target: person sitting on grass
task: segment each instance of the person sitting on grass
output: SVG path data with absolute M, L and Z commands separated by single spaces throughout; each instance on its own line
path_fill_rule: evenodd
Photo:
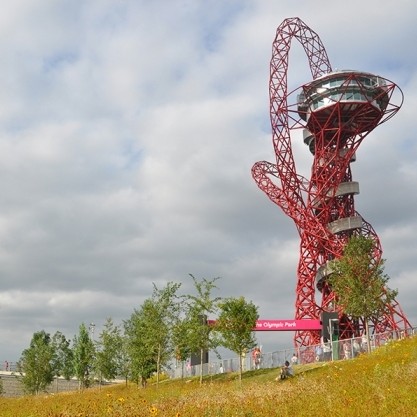
M 280 375 L 275 379 L 277 380 L 281 379 L 282 380 L 286 379 L 286 378 L 294 376 L 293 368 L 292 368 L 290 363 L 288 362 L 290 361 L 285 361 L 285 363 L 283 367 L 281 367 L 280 371 Z

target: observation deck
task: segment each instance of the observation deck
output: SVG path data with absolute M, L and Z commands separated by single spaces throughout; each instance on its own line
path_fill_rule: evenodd
M 344 70 L 326 74 L 303 86 L 302 91 L 297 97 L 298 114 L 306 123 L 306 128 L 314 135 L 324 130 L 342 129 L 343 133 L 349 135 L 354 135 L 371 130 L 375 127 L 384 115 L 390 100 L 389 88 L 385 79 L 381 77 L 368 73 L 349 70 Z

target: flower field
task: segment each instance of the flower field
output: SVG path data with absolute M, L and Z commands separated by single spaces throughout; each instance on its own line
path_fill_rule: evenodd
M 296 367 L 296 377 L 280 382 L 275 381 L 278 370 L 262 370 L 246 372 L 240 384 L 235 374 L 225 374 L 208 377 L 201 386 L 196 378 L 163 382 L 159 387 L 150 384 L 145 390 L 134 385 L 120 385 L 74 393 L 16 398 L 0 398 L 0 417 L 154 417 L 235 417 L 310 416 L 367 416 L 406 417 L 417 416 L 417 337 L 399 341 L 393 341 L 369 355 L 364 355 L 354 360 L 315 364 Z

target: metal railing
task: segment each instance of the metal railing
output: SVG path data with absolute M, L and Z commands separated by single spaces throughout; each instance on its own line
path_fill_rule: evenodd
M 287 361 L 297 365 L 315 362 L 321 362 L 352 359 L 361 354 L 368 352 L 367 340 L 366 336 L 362 336 L 349 339 L 335 340 L 313 346 L 309 346 L 298 348 L 292 348 L 271 352 L 262 353 L 259 362 L 255 361 L 250 354 L 242 357 L 242 367 L 243 371 L 259 369 L 268 369 L 280 367 Z M 189 362 L 178 362 L 169 372 L 171 378 L 184 378 L 200 375 L 200 369 L 203 365 L 203 376 L 239 371 L 239 358 L 234 358 L 211 361 L 202 365 L 198 365 L 190 366 Z M 403 331 L 395 331 L 376 334 L 370 336 L 370 350 L 386 344 L 393 340 L 397 340 L 417 335 L 417 328 L 410 328 Z
M 17 372 L 18 370 L 18 363 L 16 362 L 10 362 L 6 360 L 7 361 L 3 361 L 2 365 L 0 368 L 1 371 L 8 372 Z
M 362 336 L 354 338 L 341 340 L 335 340 L 317 345 L 298 348 L 290 348 L 272 352 L 261 353 L 259 361 L 255 360 L 250 353 L 242 358 L 242 367 L 243 371 L 259 369 L 268 369 L 280 367 L 287 361 L 297 364 L 304 364 L 314 362 L 322 362 L 354 358 L 368 350 L 366 337 Z M 212 375 L 239 371 L 239 358 L 234 358 L 217 360 L 201 365 L 190 366 L 190 362 L 178 362 L 167 372 L 171 378 L 184 378 L 200 375 L 200 367 L 203 366 L 203 375 Z M 393 340 L 397 340 L 417 335 L 417 326 L 406 330 L 387 332 L 379 334 L 375 334 L 370 337 L 371 350 L 388 343 Z M 12 362 L 4 361 L 0 369 L 1 371 L 13 373 L 19 371 L 17 362 Z M 295 354 L 296 363 L 292 359 Z

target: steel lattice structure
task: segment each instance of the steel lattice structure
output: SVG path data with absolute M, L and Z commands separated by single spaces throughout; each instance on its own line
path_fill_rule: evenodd
M 270 115 L 276 164 L 264 161 L 255 164 L 252 169 L 252 175 L 259 188 L 293 220 L 301 239 L 296 288 L 295 319 L 320 319 L 322 311 L 335 311 L 336 296 L 326 283 L 326 278 L 330 272 L 328 262 L 340 256 L 349 237 L 353 235 L 362 235 L 374 240 L 374 262 L 379 262 L 382 254 L 379 238 L 370 224 L 355 210 L 354 195 L 359 193 L 359 183 L 352 181 L 351 164 L 356 158 L 356 152 L 361 142 L 375 127 L 389 119 L 400 109 L 403 99 L 402 91 L 389 80 L 368 73 L 355 71 L 333 71 L 324 47 L 318 35 L 298 18 L 288 18 L 279 26 L 273 43 L 269 85 L 270 99 Z M 298 40 L 307 55 L 313 80 L 290 93 L 287 92 L 287 76 L 290 47 L 293 39 Z M 313 156 L 310 181 L 298 174 L 292 150 L 290 132 L 301 128 L 305 142 Z M 387 307 L 387 313 L 381 317 L 374 318 L 369 325 L 373 332 L 400 330 L 411 327 L 399 304 L 396 301 Z M 339 310 L 341 338 L 363 335 L 365 323 L 351 318 Z M 310 346 L 320 342 L 320 334 L 316 331 L 300 331 L 295 334 L 294 341 L 296 346 Z M 315 298 L 322 298 L 320 303 Z

